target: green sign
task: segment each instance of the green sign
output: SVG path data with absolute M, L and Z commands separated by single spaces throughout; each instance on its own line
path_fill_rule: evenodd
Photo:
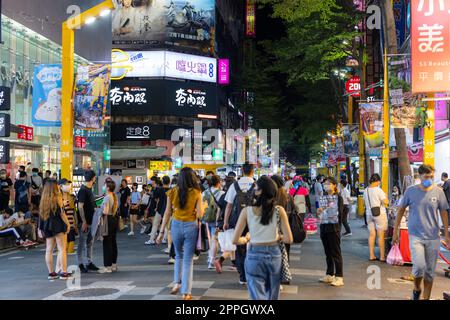
M 104 152 L 104 160 L 106 161 L 110 161 L 111 159 L 111 153 L 110 149 L 105 149 Z
M 223 150 L 221 149 L 213 149 L 213 161 L 223 161 Z
M 175 158 L 174 167 L 176 169 L 181 169 L 182 167 L 182 160 L 181 158 L 177 158 L 176 160 Z

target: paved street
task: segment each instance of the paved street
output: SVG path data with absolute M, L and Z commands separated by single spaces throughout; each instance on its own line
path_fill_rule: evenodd
M 119 236 L 119 273 L 103 274 L 91 273 L 82 275 L 81 281 L 82 291 L 68 289 L 65 282 L 61 280 L 50 281 L 46 279 L 47 271 L 44 262 L 44 246 L 28 251 L 0 252 L 0 299 L 89 299 L 150 300 L 180 299 L 169 294 L 173 271 L 173 266 L 167 264 L 167 255 L 161 252 L 163 246 L 144 246 L 145 236 L 138 235 L 131 239 L 123 231 Z M 301 245 L 293 245 L 291 253 L 291 267 L 294 278 L 290 286 L 284 286 L 281 298 L 290 300 L 303 299 L 325 300 L 330 299 L 409 299 L 413 284 L 399 279 L 409 274 L 410 266 L 395 267 L 379 263 L 372 264 L 367 261 L 366 229 L 361 228 L 362 220 L 352 220 L 353 237 L 343 239 L 344 269 L 345 287 L 335 288 L 320 283 L 316 280 L 325 272 L 325 262 L 323 249 L 318 235 L 311 236 Z M 247 290 L 239 285 L 237 274 L 226 266 L 223 273 L 219 275 L 213 270 L 208 270 L 206 266 L 207 254 L 203 254 L 195 264 L 193 292 L 193 299 L 248 299 Z M 434 299 L 442 299 L 442 292 L 450 288 L 450 279 L 444 277 L 442 270 L 444 266 L 443 261 L 439 261 L 435 286 L 432 295 Z M 381 267 L 381 289 L 368 290 L 367 285 L 367 268 L 372 265 Z M 100 267 L 102 262 L 101 243 L 95 242 L 95 263 Z M 74 265 L 76 261 L 75 256 L 69 256 L 69 264 Z

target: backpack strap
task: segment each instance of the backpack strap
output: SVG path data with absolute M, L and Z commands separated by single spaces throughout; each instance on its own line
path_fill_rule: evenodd
M 234 185 L 236 193 L 239 192 L 241 192 L 242 191 L 238 183 L 238 181 L 235 181 L 233 185 Z

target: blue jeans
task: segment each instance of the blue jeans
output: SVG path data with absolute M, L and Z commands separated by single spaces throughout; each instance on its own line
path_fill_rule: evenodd
M 184 222 L 172 219 L 171 228 L 171 232 L 173 244 L 175 251 L 174 280 L 175 283 L 181 283 L 181 294 L 191 294 L 193 277 L 193 257 L 196 246 L 198 234 L 198 225 L 196 221 L 192 222 Z
M 278 244 L 271 246 L 255 246 L 251 245 L 247 253 L 245 264 L 245 271 L 249 295 L 251 300 L 278 300 L 279 298 L 281 275 L 281 252 Z
M 82 230 L 82 224 L 78 224 L 79 235 L 77 251 L 77 259 L 78 265 L 83 264 L 86 266 L 92 263 L 93 252 L 94 246 L 94 240 L 92 236 L 91 230 L 91 226 L 89 225 L 85 233 Z M 83 254 L 83 251 L 85 251 L 86 249 L 86 255 L 84 258 Z
M 409 239 L 413 266 L 412 271 L 414 278 L 424 278 L 424 280 L 431 282 L 434 278 L 440 246 L 440 239 L 432 240 L 424 240 L 410 234 Z

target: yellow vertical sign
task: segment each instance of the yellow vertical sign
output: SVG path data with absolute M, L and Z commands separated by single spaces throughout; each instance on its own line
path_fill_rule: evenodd
M 424 147 L 424 164 L 430 165 L 434 167 L 435 165 L 435 101 L 429 101 L 427 109 L 427 124 L 424 129 L 424 137 L 423 141 Z M 429 94 L 428 98 L 433 98 L 435 94 Z
M 61 142 L 61 177 L 72 180 L 73 170 L 73 127 L 74 117 L 72 99 L 74 80 L 74 31 L 68 27 L 64 22 L 62 30 L 62 80 L 62 113 Z
M 382 188 L 386 195 L 388 194 L 389 188 L 389 140 L 390 130 L 389 107 L 389 94 L 388 63 L 387 50 L 385 47 L 384 70 L 384 93 L 383 116 L 384 127 L 383 142 L 384 144 L 382 152 Z

